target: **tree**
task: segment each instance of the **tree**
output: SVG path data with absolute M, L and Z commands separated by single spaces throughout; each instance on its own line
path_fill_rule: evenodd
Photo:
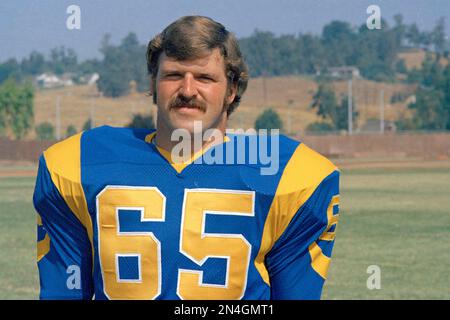
M 348 128 L 348 119 L 349 121 L 348 112 L 348 96 L 344 96 L 341 101 L 341 103 L 338 107 L 335 113 L 335 119 L 332 119 L 336 129 L 339 130 L 347 130 Z M 352 118 L 355 123 L 359 115 L 359 112 L 357 112 L 357 107 L 354 100 L 352 100 Z
M 83 75 L 90 74 L 94 73 L 98 71 L 100 67 L 100 62 L 98 59 L 94 58 L 95 59 L 90 59 L 86 60 L 79 64 L 78 71 L 79 74 Z
M 408 82 L 413 83 L 420 83 L 423 87 L 431 88 L 439 86 L 443 79 L 443 70 L 441 65 L 437 59 L 434 59 L 430 53 L 427 53 L 423 62 L 422 61 L 421 69 L 415 69 L 411 70 L 408 74 Z
M 73 125 L 69 125 L 66 130 L 66 137 L 69 137 L 76 134 L 77 132 L 77 130 L 75 126 Z
M 444 106 L 444 96 L 441 91 L 434 89 L 430 89 L 420 88 L 416 94 L 416 102 L 409 105 L 408 108 L 415 110 L 413 118 L 413 122 L 418 129 L 435 130 L 441 130 L 445 129 L 449 121 L 449 109 Z
M 99 72 L 100 77 L 97 82 L 97 86 L 100 91 L 106 96 L 111 97 L 117 97 L 125 95 L 129 92 L 129 83 L 131 80 L 129 76 L 125 66 L 122 61 L 120 53 L 117 48 L 111 48 L 107 53 L 104 58 L 101 65 Z
M 50 70 L 56 74 L 60 75 L 66 72 L 76 72 L 78 63 L 77 60 L 77 56 L 74 50 L 70 48 L 68 50 L 63 46 L 51 49 L 50 57 L 50 61 L 48 62 Z
M 433 43 L 435 51 L 440 54 L 443 53 L 445 46 L 446 39 L 445 28 L 445 19 L 446 18 L 442 17 L 437 21 L 436 25 L 432 31 L 430 36 L 431 38 L 431 42 Z
M 92 129 L 92 121 L 90 117 L 89 119 L 87 119 L 83 125 L 82 130 L 85 131 Z
M 7 110 L 6 104 L 4 100 L 6 99 L 4 96 L 5 94 L 2 89 L 3 85 L 1 86 L 0 87 L 0 136 L 4 136 L 9 123 L 9 110 Z
M 323 46 L 319 37 L 309 34 L 299 36 L 299 55 L 298 57 L 301 73 L 313 74 L 322 69 L 327 65 L 325 59 L 325 50 Z
M 335 95 L 333 91 L 328 84 L 323 83 L 319 85 L 318 90 L 313 97 L 313 100 L 311 106 L 312 108 L 316 109 L 317 114 L 323 119 L 331 122 L 335 130 L 344 130 L 348 128 L 348 97 L 346 96 L 342 99 L 340 104 L 337 103 Z M 356 120 L 359 114 L 356 110 L 356 107 L 353 100 L 353 120 Z
M 55 129 L 53 125 L 49 122 L 44 122 L 36 126 L 35 130 L 38 140 L 42 141 L 51 140 L 55 140 Z
M 21 70 L 23 74 L 30 75 L 36 75 L 40 74 L 44 71 L 46 67 L 46 63 L 44 55 L 36 51 L 32 51 L 28 58 L 23 58 L 21 62 Z
M 109 43 L 109 36 L 107 35 L 103 38 L 101 51 L 104 57 L 100 65 L 99 73 L 100 77 L 97 83 L 98 88 L 105 96 L 116 97 L 122 96 L 129 93 L 129 85 L 132 80 L 136 81 L 138 91 L 144 91 L 148 89 L 148 81 L 147 72 L 145 66 L 145 46 L 140 45 L 134 33 L 129 33 L 121 42 L 120 46 L 114 46 Z
M 148 115 L 134 114 L 131 122 L 126 125 L 126 127 L 133 128 L 141 128 L 154 129 L 154 120 L 152 115 L 150 114 Z
M 130 33 L 121 41 L 120 49 L 124 52 L 125 59 L 128 63 L 128 66 L 130 70 L 130 80 L 128 83 L 132 80 L 136 81 L 137 85 L 137 89 L 139 92 L 143 92 L 147 90 L 149 85 L 147 70 L 144 66 L 146 65 L 146 59 L 145 55 L 146 51 L 146 47 L 144 45 L 140 45 L 137 37 L 135 33 Z
M 317 92 L 313 95 L 311 107 L 316 110 L 317 115 L 324 119 L 331 119 L 333 118 L 332 114 L 336 111 L 337 105 L 336 98 L 334 92 L 328 84 L 320 83 Z
M 403 22 L 403 15 L 399 14 L 395 14 L 397 15 L 394 15 L 395 27 L 394 25 L 393 32 L 394 32 L 397 45 L 397 46 L 401 47 L 403 43 L 403 40 L 405 37 L 407 29 L 406 25 Z
M 332 22 L 324 26 L 322 33 L 322 43 L 327 53 L 328 66 L 340 66 L 353 64 L 351 58 L 355 49 L 354 42 L 357 36 L 348 22 L 336 21 L 332 21 Z
M 21 76 L 20 66 L 15 58 L 13 58 L 8 60 L 4 63 L 0 65 L 0 84 L 1 84 L 5 81 L 10 78 L 15 80 L 18 81 L 20 80 Z
M 445 94 L 445 101 L 449 103 L 450 103 L 450 89 L 449 91 L 450 85 L 450 64 L 447 64 L 447 65 L 443 71 L 441 81 L 439 85 L 440 90 L 444 92 Z
M 408 80 L 412 82 L 418 83 L 418 88 L 416 91 L 416 102 L 408 105 L 409 109 L 414 110 L 412 121 L 408 124 L 410 128 L 429 130 L 450 130 L 450 64 L 443 68 L 438 59 L 434 59 L 431 54 L 427 54 L 425 59 L 422 64 L 421 69 L 415 69 L 408 73 Z
M 250 75 L 255 77 L 267 74 L 275 74 L 275 69 L 276 59 L 278 59 L 274 43 L 275 37 L 272 32 L 266 32 L 255 30 L 251 37 L 241 39 L 240 42 L 241 49 L 248 65 L 249 65 Z
M 283 35 L 278 38 L 274 38 L 274 46 L 277 52 L 276 54 L 276 58 L 274 62 L 274 71 L 276 75 L 291 74 L 300 74 L 300 59 L 298 59 L 300 53 L 297 39 L 292 35 Z
M 443 99 L 444 107 L 447 111 L 448 116 L 446 125 L 446 129 L 450 131 L 450 89 L 449 91 L 450 85 L 450 64 L 448 64 L 443 72 L 443 75 L 442 80 L 439 86 L 440 91 L 443 92 Z
M 415 23 L 414 23 L 408 27 L 407 28 L 405 36 L 406 38 L 409 42 L 411 44 L 415 47 L 417 47 L 420 45 L 421 41 L 421 35 L 420 31 Z
M 429 48 L 431 45 L 433 40 L 431 32 L 424 31 L 420 33 L 420 42 L 424 47 L 427 50 L 429 50 Z
M 306 128 L 306 132 L 322 133 L 323 132 L 330 132 L 334 131 L 334 127 L 333 125 L 326 122 L 312 122 L 314 123 L 310 123 Z
M 404 59 L 399 59 L 395 64 L 395 68 L 396 72 L 403 74 L 407 74 L 408 72 L 408 70 Z
M 265 129 L 269 130 L 272 129 L 277 129 L 281 130 L 283 129 L 283 125 L 282 121 L 277 112 L 272 109 L 273 108 L 268 108 L 259 115 L 255 122 L 255 128 L 256 130 Z
M 256 30 L 250 37 L 240 39 L 239 43 L 252 77 L 265 75 L 270 76 L 297 74 L 316 74 L 334 66 L 357 66 L 364 77 L 376 81 L 395 81 L 395 69 L 399 51 L 404 43 L 414 43 L 417 47 L 424 42 L 423 35 L 416 25 L 408 26 L 404 24 L 402 15 L 395 15 L 395 27 L 390 29 L 385 19 L 381 21 L 382 30 L 369 30 L 365 23 L 358 28 L 353 27 L 349 23 L 341 21 L 333 21 L 325 25 L 320 36 L 308 34 L 274 36 L 273 33 Z
M 73 80 L 75 84 L 85 83 L 89 80 L 88 76 L 92 75 L 93 73 L 97 73 L 100 68 L 100 61 L 97 59 L 89 59 L 84 61 L 79 64 L 75 73 L 72 77 L 72 81 Z
M 27 134 L 30 129 L 31 128 L 34 114 L 33 106 L 34 90 L 31 84 L 29 83 L 22 85 L 17 84 L 13 79 L 9 79 L 0 86 L 0 130 L 4 131 L 7 127 L 11 130 L 16 139 L 20 139 Z
M 355 64 L 357 65 L 364 77 L 377 81 L 393 81 L 395 78 L 395 62 L 397 58 L 397 54 L 400 48 L 397 42 L 397 36 L 394 30 L 384 28 L 375 32 L 367 29 L 366 25 L 362 25 L 359 29 L 357 41 L 355 45 L 356 49 L 354 57 Z M 382 25 L 386 24 L 382 19 Z

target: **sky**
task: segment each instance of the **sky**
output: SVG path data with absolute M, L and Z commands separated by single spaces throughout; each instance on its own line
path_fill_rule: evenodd
M 130 32 L 135 32 L 140 42 L 145 44 L 171 22 L 184 15 L 198 14 L 211 17 L 225 25 L 227 29 L 235 33 L 238 38 L 249 36 L 256 30 L 271 31 L 276 35 L 312 32 L 319 35 L 324 25 L 334 20 L 348 21 L 355 26 L 363 25 L 369 16 L 366 12 L 368 6 L 374 4 L 380 7 L 382 17 L 392 24 L 394 15 L 399 13 L 403 15 L 405 24 L 416 22 L 420 30 L 431 30 L 439 17 L 446 17 L 446 33 L 450 36 L 450 0 L 158 0 L 34 0 L 0 0 L 0 62 L 13 57 L 20 59 L 36 50 L 47 56 L 52 48 L 62 46 L 75 49 L 80 61 L 93 57 L 101 58 L 99 50 L 101 40 L 106 33 L 111 34 L 111 42 L 117 44 Z M 78 5 L 81 10 L 81 30 L 68 30 L 66 24 L 69 15 L 66 11 L 70 5 Z

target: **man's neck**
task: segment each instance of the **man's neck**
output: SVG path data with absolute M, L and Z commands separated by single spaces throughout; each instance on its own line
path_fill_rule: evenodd
M 204 132 L 200 133 L 195 136 L 194 134 L 191 135 L 189 140 L 184 142 L 189 144 L 191 148 L 191 154 L 195 154 L 202 149 L 205 149 L 217 144 L 219 144 L 223 142 L 225 138 L 225 133 L 221 131 L 217 131 L 221 133 L 219 135 L 215 135 L 208 138 L 204 136 Z M 152 141 L 156 146 L 168 152 L 172 152 L 173 148 L 183 142 L 181 137 L 179 141 L 174 141 L 165 138 L 168 137 L 160 134 L 157 129 L 155 136 Z
M 155 137 L 153 139 L 153 143 L 158 147 L 170 153 L 177 145 L 179 150 L 180 144 L 184 144 L 185 148 L 182 150 L 189 150 L 191 156 L 214 145 L 219 144 L 224 142 L 227 122 L 228 119 L 226 113 L 223 113 L 221 117 L 210 127 L 204 128 L 200 125 L 199 127 L 194 126 L 195 129 L 191 130 L 182 130 L 172 141 L 172 136 L 176 128 L 170 128 L 162 122 L 157 121 L 157 125 Z M 207 137 L 204 132 L 209 132 Z
M 199 152 L 201 152 L 215 145 L 223 143 L 225 140 L 225 126 L 221 127 L 218 127 L 213 130 L 208 130 L 209 136 L 205 135 L 205 130 L 197 132 L 191 132 L 185 131 L 185 135 L 176 136 L 175 140 L 171 140 L 172 134 L 158 128 L 152 142 L 154 144 L 158 147 L 169 153 L 175 150 L 178 155 L 181 149 L 187 153 L 182 155 L 184 158 L 192 157 Z M 178 149 L 174 150 L 175 146 Z

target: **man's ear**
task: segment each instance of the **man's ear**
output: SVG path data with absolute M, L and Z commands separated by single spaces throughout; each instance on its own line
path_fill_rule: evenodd
M 148 96 L 152 96 L 154 93 L 154 80 L 152 76 L 150 76 L 149 79 L 149 85 Z
M 228 91 L 227 102 L 228 105 L 232 103 L 234 100 L 236 96 L 237 92 L 237 83 L 232 83 L 229 87 Z
M 156 79 L 152 76 L 150 76 L 149 81 L 149 85 L 148 96 L 153 96 L 153 103 L 156 104 L 157 104 L 156 87 Z

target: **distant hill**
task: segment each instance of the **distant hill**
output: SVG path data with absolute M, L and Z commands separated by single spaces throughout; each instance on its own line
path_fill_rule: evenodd
M 57 97 L 60 96 L 61 134 L 64 136 L 68 126 L 73 125 L 79 132 L 87 119 L 93 115 L 94 126 L 106 124 L 114 126 L 123 126 L 130 122 L 133 113 L 156 113 L 156 107 L 152 103 L 152 99 L 144 94 L 135 92 L 126 96 L 115 99 L 102 97 L 94 86 L 83 85 L 47 90 L 37 90 L 35 100 L 35 125 L 47 121 L 56 124 L 56 105 Z M 240 106 L 235 113 L 230 116 L 229 128 L 252 128 L 257 117 L 266 107 L 271 106 L 279 113 L 287 130 L 288 118 L 291 118 L 291 133 L 303 133 L 308 124 L 320 120 L 310 106 L 313 94 L 317 89 L 317 84 L 312 78 L 290 76 L 286 77 L 256 78 L 250 79 L 248 88 Z M 353 94 L 360 116 L 357 126 L 361 127 L 367 119 L 378 118 L 380 90 L 384 89 L 385 103 L 385 119 L 393 121 L 408 114 L 406 102 L 390 103 L 392 95 L 396 93 L 410 94 L 414 92 L 414 85 L 383 83 L 360 79 L 353 82 Z M 337 98 L 347 94 L 347 81 L 337 81 L 333 83 Z M 30 133 L 29 138 L 34 138 L 34 131 Z
M 410 70 L 414 68 L 420 69 L 421 65 L 424 60 L 426 56 L 426 51 L 419 49 L 412 49 L 407 51 L 401 52 L 398 55 L 399 59 L 403 59 L 408 70 Z M 440 59 L 440 63 L 444 66 L 445 66 L 449 63 L 448 59 L 447 59 L 443 57 Z M 435 58 L 435 53 L 431 53 L 432 57 Z

